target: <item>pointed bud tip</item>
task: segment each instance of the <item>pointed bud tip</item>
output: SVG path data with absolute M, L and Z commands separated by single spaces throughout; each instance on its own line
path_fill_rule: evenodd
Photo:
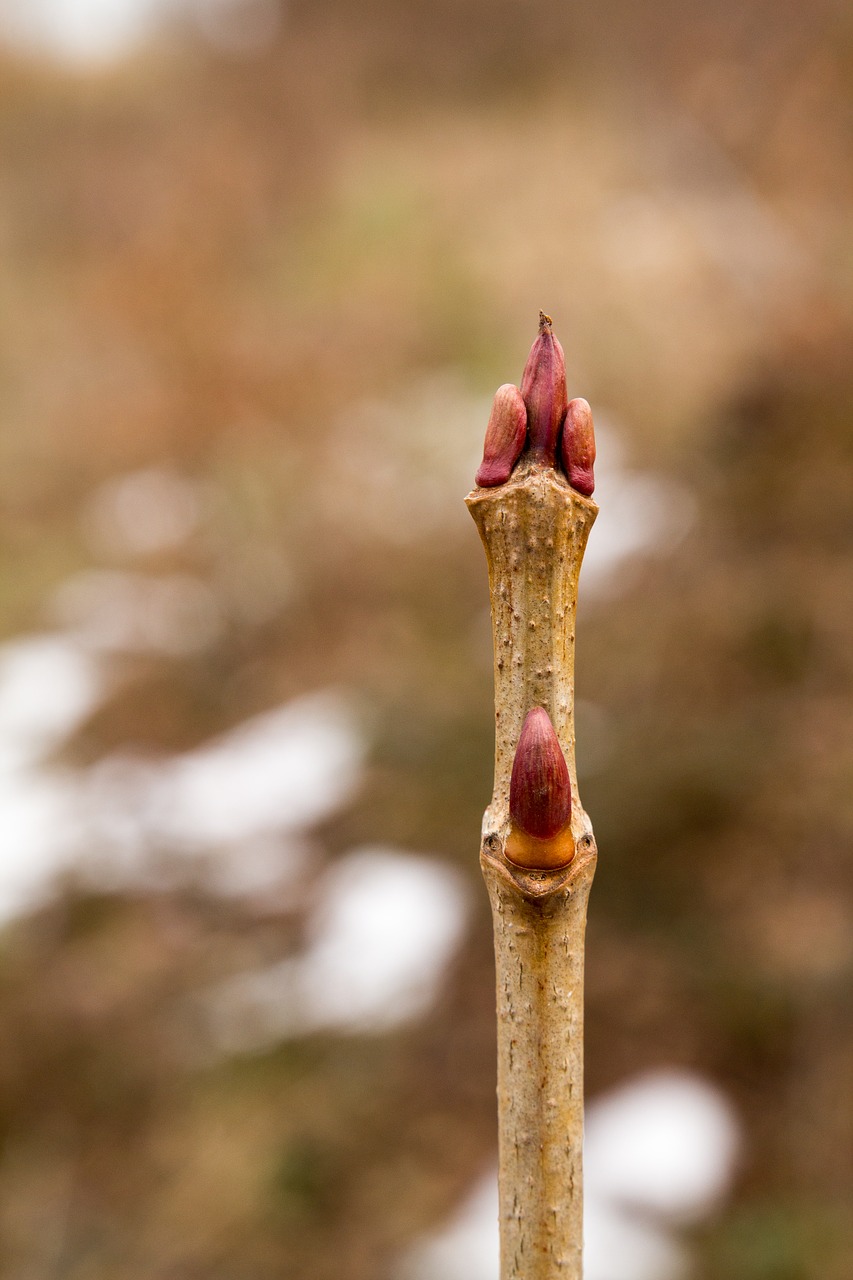
M 571 816 L 571 783 L 565 758 L 551 720 L 544 708 L 536 707 L 528 712 L 519 739 L 513 763 L 510 786 L 510 815 L 514 824 L 527 835 L 539 840 L 551 840 L 567 827 Z
M 545 466 L 555 466 L 558 435 L 565 415 L 567 398 L 565 361 L 563 349 L 553 333 L 551 318 L 541 311 L 539 333 L 532 346 L 525 367 L 520 390 L 527 409 L 530 446 L 533 457 Z

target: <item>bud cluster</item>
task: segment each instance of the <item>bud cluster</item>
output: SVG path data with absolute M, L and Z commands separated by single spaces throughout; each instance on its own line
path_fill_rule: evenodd
M 565 359 L 562 346 L 553 334 L 551 318 L 540 311 L 539 334 L 531 349 L 524 371 L 520 390 L 511 384 L 502 385 L 496 394 L 486 433 L 483 460 L 474 480 L 480 487 L 493 487 L 506 483 L 526 446 L 530 457 L 538 466 L 555 468 L 560 464 L 571 486 L 584 495 L 591 496 L 594 489 L 595 442 L 591 411 L 587 402 L 580 398 L 567 402 Z

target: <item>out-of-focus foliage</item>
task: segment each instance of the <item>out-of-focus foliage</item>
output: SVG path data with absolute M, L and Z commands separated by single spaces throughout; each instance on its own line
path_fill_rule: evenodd
M 317 1036 L 242 1059 L 205 1056 L 196 996 L 216 980 L 294 951 L 302 935 L 300 906 L 217 898 L 202 885 L 111 893 L 68 883 L 52 904 L 6 926 L 0 944 L 0 1277 L 156 1280 L 381 1280 L 408 1242 L 446 1215 L 492 1160 L 495 1142 L 491 939 L 475 858 L 480 815 L 489 793 L 492 734 L 485 568 L 463 501 L 485 425 L 462 406 L 519 376 L 540 305 L 553 314 L 570 363 L 570 389 L 617 425 L 629 462 L 675 479 L 695 496 L 696 520 L 679 545 L 622 569 L 608 592 L 580 599 L 577 686 L 596 711 L 595 771 L 584 777 L 584 722 L 580 726 L 581 787 L 601 845 L 588 946 L 587 1088 L 592 1094 L 644 1066 L 682 1064 L 711 1075 L 733 1098 L 746 1124 L 745 1162 L 729 1209 L 697 1244 L 707 1280 L 848 1280 L 853 1271 L 853 606 L 853 435 L 850 18 L 841 6 L 803 3 L 542 6 L 525 1 L 393 4 L 289 3 L 276 42 L 250 59 L 217 55 L 180 27 L 124 67 L 86 77 L 5 58 L 0 69 L 0 627 L 5 638 L 42 627 L 50 593 L 78 569 L 127 567 L 120 548 L 93 545 L 81 516 L 100 482 L 135 468 L 171 466 L 203 486 L 204 518 L 187 541 L 135 558 L 135 569 L 196 574 L 215 594 L 218 625 L 198 651 L 117 657 L 114 691 L 63 751 L 65 763 L 86 765 L 120 748 L 153 755 L 185 749 L 305 690 L 337 684 L 357 690 L 371 734 L 368 779 L 354 803 L 313 835 L 327 858 L 376 840 L 439 853 L 469 874 L 479 910 L 438 1005 L 423 1022 L 385 1036 Z

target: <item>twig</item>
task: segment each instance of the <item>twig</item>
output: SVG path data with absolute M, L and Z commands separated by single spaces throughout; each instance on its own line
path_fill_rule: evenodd
M 574 701 L 574 644 L 578 578 L 588 535 L 598 509 L 590 497 L 594 456 L 591 415 L 585 400 L 566 404 L 564 355 L 544 314 L 521 385 L 527 428 L 518 447 L 518 404 L 506 386 L 497 394 L 476 489 L 465 499 L 482 537 L 488 561 L 494 647 L 496 748 L 494 792 L 482 825 L 481 865 L 493 909 L 498 1005 L 498 1077 L 501 1280 L 580 1280 L 582 1273 L 583 979 L 586 908 L 597 855 L 591 825 L 579 802 L 575 764 Z

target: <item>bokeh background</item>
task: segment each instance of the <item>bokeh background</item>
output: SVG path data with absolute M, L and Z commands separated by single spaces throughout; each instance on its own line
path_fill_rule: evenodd
M 528 0 L 4 0 L 0 7 L 0 1267 L 2 1280 L 487 1280 L 494 1276 L 494 1011 L 490 921 L 477 865 L 479 822 L 491 788 L 492 686 L 485 561 L 465 506 L 495 386 L 518 379 L 543 306 L 568 352 L 569 392 L 592 402 L 599 436 L 598 518 L 582 578 L 578 642 L 580 785 L 601 846 L 587 941 L 590 1280 L 849 1280 L 853 1272 L 853 324 L 853 11 L 839 0 L 544 4 Z

